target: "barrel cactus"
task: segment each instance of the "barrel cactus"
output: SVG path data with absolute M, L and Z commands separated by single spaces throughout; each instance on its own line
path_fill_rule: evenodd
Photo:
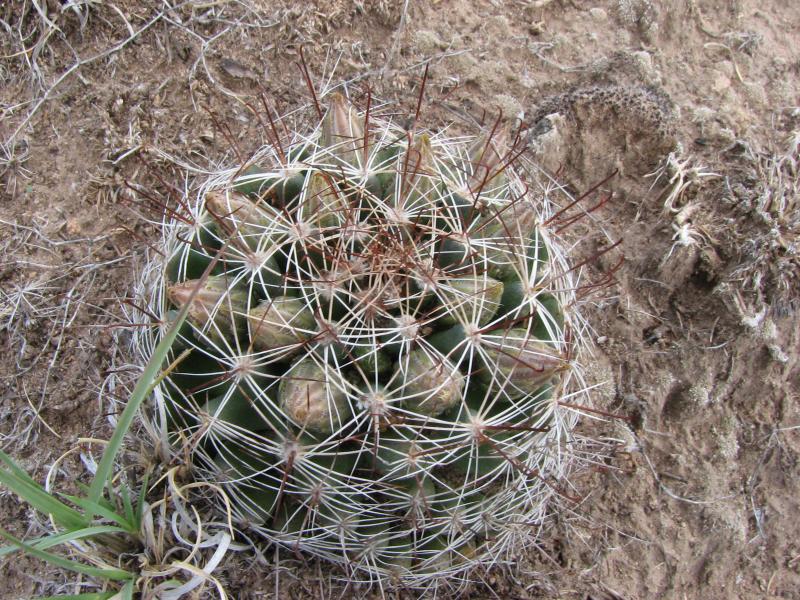
M 177 455 L 189 457 L 195 476 L 223 488 L 239 529 L 290 549 L 345 565 L 355 579 L 421 586 L 446 578 L 453 581 L 477 565 L 509 560 L 541 523 L 547 500 L 560 489 L 573 414 L 560 406 L 575 380 L 574 289 L 565 259 L 547 225 L 553 209 L 545 192 L 524 183 L 525 170 L 519 163 L 520 146 L 508 127 L 497 124 L 476 136 L 453 137 L 446 132 L 408 131 L 391 119 L 360 111 L 338 92 L 323 99 L 322 118 L 307 131 L 274 138 L 246 164 L 211 176 L 165 225 L 164 258 L 150 263 L 145 279 L 148 312 L 159 320 L 140 334 L 146 352 L 154 347 L 181 307 L 189 303 L 188 316 L 171 351 L 168 374 L 158 385 L 148 417 Z

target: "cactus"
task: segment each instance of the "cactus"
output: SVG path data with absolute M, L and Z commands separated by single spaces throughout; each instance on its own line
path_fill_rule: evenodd
M 162 322 L 142 332 L 147 348 L 155 345 L 176 309 L 190 302 L 188 318 L 169 359 L 183 358 L 158 386 L 152 415 L 170 443 L 188 447 L 197 476 L 221 485 L 226 491 L 238 526 L 292 549 L 348 565 L 354 577 L 388 578 L 411 586 L 468 572 L 473 566 L 500 560 L 538 521 L 560 475 L 564 437 L 574 418 L 558 406 L 570 385 L 576 339 L 569 340 L 573 287 L 563 254 L 546 225 L 551 208 L 545 193 L 536 194 L 523 183 L 510 130 L 497 128 L 476 138 L 407 132 L 388 119 L 366 118 L 340 94 L 330 94 L 327 112 L 312 132 L 263 147 L 248 165 L 213 177 L 191 203 L 192 221 L 169 224 L 165 262 L 151 265 L 149 308 Z

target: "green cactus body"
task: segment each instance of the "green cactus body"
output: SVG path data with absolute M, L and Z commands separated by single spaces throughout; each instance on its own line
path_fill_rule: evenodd
M 285 358 L 301 350 L 301 343 L 313 336 L 316 328 L 316 321 L 301 299 L 284 296 L 278 296 L 267 300 L 263 301 L 248 311 L 247 318 L 250 331 L 250 336 L 254 349 L 267 351 L 286 347 Z
M 422 529 L 432 518 L 431 506 L 434 502 L 437 493 L 435 483 L 429 478 L 418 477 L 405 480 L 397 484 L 394 490 L 388 492 L 385 503 L 390 510 L 396 511 L 412 530 Z M 399 492 L 396 499 L 392 495 L 394 491 Z
M 312 357 L 302 357 L 295 361 L 281 382 L 279 394 L 283 409 L 291 420 L 312 433 L 327 434 L 339 429 L 349 418 L 351 412 L 344 391 L 333 381 L 339 377 L 336 372 L 317 363 Z
M 212 257 L 201 249 L 183 244 L 175 249 L 171 257 L 165 266 L 166 278 L 172 283 L 177 283 L 201 277 L 206 269 L 212 263 Z M 219 273 L 219 269 L 216 269 L 215 275 Z
M 320 235 L 324 235 L 326 231 L 344 224 L 350 209 L 347 199 L 331 177 L 319 172 L 312 172 L 307 186 L 301 194 L 301 201 L 298 209 L 300 221 L 309 225 Z
M 412 478 L 421 470 L 425 469 L 424 453 L 427 447 L 422 445 L 422 440 L 388 435 L 384 435 L 374 447 L 375 457 L 375 467 L 377 471 L 386 475 L 393 481 Z
M 248 448 L 234 445 L 222 444 L 212 462 L 214 478 L 225 488 L 227 493 L 234 499 L 235 511 L 239 522 L 263 525 L 270 521 L 278 504 L 279 491 L 275 484 L 280 482 L 280 472 L 255 454 Z
M 480 326 L 484 325 L 490 321 L 499 308 L 503 290 L 503 283 L 485 275 L 483 276 L 470 276 L 458 277 L 447 280 L 439 286 L 438 293 L 441 303 L 441 320 L 444 326 L 449 326 L 458 323 L 475 323 Z
M 210 397 L 221 395 L 231 388 L 233 383 L 226 378 L 225 370 L 213 356 L 190 348 L 187 357 L 174 367 L 170 372 L 168 384 L 171 389 L 170 396 L 178 403 L 181 396 L 199 398 L 204 402 Z M 172 361 L 177 359 L 179 355 L 177 351 L 186 342 L 182 342 L 176 350 L 176 354 L 169 356 L 164 365 L 165 370 Z M 167 404 L 168 408 L 173 405 Z
M 488 274 L 495 278 L 504 280 L 515 275 L 527 277 L 534 273 L 541 273 L 542 267 L 547 262 L 546 251 L 536 227 L 537 216 L 533 207 L 529 205 L 510 204 L 483 217 L 474 227 L 477 238 L 482 245 L 486 256 Z
M 483 368 L 477 376 L 484 381 L 502 386 L 505 392 L 511 397 L 534 394 L 542 385 L 551 379 L 561 370 L 567 367 L 566 361 L 546 342 L 534 338 L 524 328 L 514 328 L 504 332 L 502 336 L 487 336 L 483 345 Z
M 170 299 L 178 308 L 189 302 L 188 321 L 202 334 L 207 335 L 210 339 L 220 341 L 237 335 L 243 324 L 243 320 L 247 307 L 249 293 L 245 290 L 232 288 L 230 280 L 224 275 L 208 277 L 204 282 L 197 280 L 189 280 L 183 283 L 170 286 L 167 291 Z M 199 288 L 193 299 L 191 295 L 195 292 L 195 288 Z
M 213 422 L 220 422 L 227 426 L 245 429 L 256 432 L 271 428 L 269 422 L 255 409 L 254 402 L 241 393 L 235 393 L 231 395 L 214 397 L 208 400 L 203 408 L 203 410 Z
M 537 298 L 537 305 L 536 318 L 533 323 L 532 332 L 535 337 L 542 340 L 553 341 L 559 338 L 564 326 L 564 316 L 561 307 L 557 298 L 550 294 L 540 294 Z
M 465 384 L 465 376 L 446 358 L 426 353 L 423 349 L 415 349 L 408 354 L 407 362 L 401 361 L 398 369 L 405 369 L 405 373 L 395 379 L 403 379 L 405 383 L 403 390 L 406 408 L 415 414 L 435 417 L 461 402 Z
M 191 350 L 198 343 L 194 337 L 192 325 L 189 321 L 184 321 L 178 332 L 178 336 L 173 344 L 172 348 L 173 358 L 176 358 L 179 354 L 185 350 Z M 172 309 L 166 312 L 166 319 L 158 325 L 159 333 L 166 332 L 171 325 L 176 321 L 180 311 Z
M 254 165 L 245 168 L 232 186 L 232 190 L 258 200 L 272 201 L 276 206 L 283 207 L 295 200 L 303 187 L 306 174 L 301 170 L 292 170 L 281 172 L 271 172 Z
M 558 399 L 570 385 L 575 343 L 570 336 L 574 285 L 563 257 L 545 224 L 554 211 L 542 194 L 529 194 L 510 158 L 517 154 L 504 127 L 477 138 L 451 138 L 436 132 L 409 132 L 377 115 L 366 116 L 335 92 L 319 127 L 279 146 L 264 146 L 247 164 L 203 188 L 193 209 L 198 225 L 173 224 L 165 249 L 167 260 L 152 267 L 155 280 L 149 310 L 163 321 L 141 331 L 147 347 L 153 348 L 180 308 L 189 303 L 188 316 L 168 359 L 184 358 L 158 387 L 170 441 L 189 440 L 203 477 L 224 486 L 238 521 L 274 543 L 346 564 L 354 572 L 418 587 L 445 574 L 460 574 L 505 552 L 520 522 L 539 519 L 541 501 L 553 491 L 536 474 L 541 468 L 558 477 L 564 432 L 575 419 L 562 413 Z M 203 280 L 203 273 L 216 257 L 217 269 Z
M 256 204 L 244 195 L 233 192 L 225 194 L 217 192 L 210 192 L 206 198 L 206 205 L 209 212 L 214 218 L 214 227 L 220 239 L 232 238 L 233 242 L 254 250 L 261 246 L 272 246 L 280 238 L 280 228 L 276 232 L 275 224 L 280 222 L 278 213 L 272 206 L 262 203 Z
M 393 367 L 393 362 L 387 352 L 377 345 L 372 347 L 360 345 L 354 347 L 353 351 L 354 361 L 363 372 L 376 374 L 380 377 L 387 373 Z

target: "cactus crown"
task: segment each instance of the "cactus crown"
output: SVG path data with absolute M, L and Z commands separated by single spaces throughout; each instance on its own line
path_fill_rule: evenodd
M 477 138 L 455 138 L 435 133 L 409 133 L 388 120 L 367 117 L 334 92 L 322 121 L 309 135 L 263 147 L 249 165 L 209 181 L 191 205 L 192 223 L 178 222 L 168 228 L 167 260 L 152 267 L 150 307 L 162 324 L 143 334 L 151 348 L 178 308 L 190 301 L 189 318 L 171 352 L 184 358 L 158 386 L 156 420 L 172 443 L 190 448 L 198 475 L 224 485 L 239 527 L 257 531 L 274 542 L 344 564 L 370 579 L 388 577 L 413 585 L 466 571 L 476 564 L 499 560 L 541 519 L 544 502 L 561 472 L 559 445 L 572 420 L 558 408 L 571 374 L 565 307 L 574 300 L 562 256 L 544 226 L 551 207 L 545 195 L 532 193 L 513 164 L 519 152 L 507 128 L 496 127 Z

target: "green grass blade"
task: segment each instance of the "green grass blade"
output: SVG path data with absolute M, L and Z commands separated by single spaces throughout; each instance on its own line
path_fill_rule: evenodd
M 72 541 L 103 534 L 126 533 L 128 532 L 120 527 L 108 525 L 106 526 L 99 526 L 89 527 L 60 534 L 44 536 L 27 542 L 30 545 L 40 550 L 45 550 L 52 547 Z M 0 548 L 0 557 L 12 553 L 21 549 L 17 546 L 5 546 Z
M 22 481 L 34 486 L 39 486 L 39 484 L 29 476 L 27 472 L 17 465 L 15 461 L 11 457 L 1 450 L 0 451 L 0 462 L 4 463 L 8 467 L 10 472 L 16 477 Z
M 129 490 L 127 484 L 123 483 L 120 487 L 120 496 L 121 496 L 125 513 L 125 517 L 128 523 L 134 526 L 136 522 L 136 516 L 131 502 Z
M 122 589 L 120 593 L 121 600 L 133 600 L 134 586 L 134 580 L 129 580 Z
M 161 367 L 186 317 L 199 288 L 219 259 L 219 252 L 206 269 L 197 288 L 193 291 L 170 329 L 156 347 L 135 387 L 127 404 L 120 417 L 111 439 L 105 450 L 90 487 L 88 498 L 91 502 L 98 503 L 103 495 L 103 491 L 110 479 L 115 459 L 117 454 L 142 402 L 148 397 L 157 381 Z
M 85 494 L 88 494 L 89 488 L 89 486 L 79 481 L 74 482 L 77 488 Z
M 124 516 L 113 510 L 110 510 L 100 503 L 96 503 L 84 498 L 81 498 L 68 495 L 63 496 L 80 508 L 84 509 L 87 513 L 91 513 L 112 521 L 120 525 L 127 532 L 136 534 L 138 531 L 133 524 L 128 521 Z
M 90 489 L 89 485 L 87 485 L 81 482 L 74 482 L 78 488 L 83 494 L 84 496 L 88 495 Z M 101 497 L 99 504 L 106 507 L 110 510 L 115 510 L 115 506 L 107 499 L 105 497 Z
M 77 529 L 88 526 L 90 522 L 84 515 L 59 500 L 28 476 L 23 470 L 19 468 L 9 456 L 0 451 L 0 460 L 8 466 L 8 470 L 0 469 L 0 483 L 7 487 L 36 509 L 45 514 L 51 515 L 58 524 L 68 529 Z
M 142 482 L 137 502 L 135 519 L 138 530 L 141 530 L 145 500 L 148 488 L 149 480 L 149 474 L 145 473 Z
M 34 557 L 64 569 L 100 579 L 111 580 L 128 580 L 133 578 L 135 574 L 119 569 L 105 569 L 87 565 L 53 554 L 46 552 L 19 540 L 0 527 L 0 536 L 19 548 L 27 554 Z

